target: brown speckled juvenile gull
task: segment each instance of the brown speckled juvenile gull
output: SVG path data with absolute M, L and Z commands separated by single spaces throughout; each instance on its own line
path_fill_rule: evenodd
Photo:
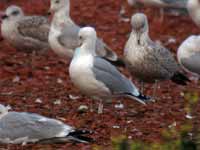
M 45 50 L 49 49 L 50 47 L 48 43 L 48 37 L 50 26 L 48 22 L 48 19 L 42 16 L 25 16 L 24 13 L 20 7 L 12 5 L 7 8 L 4 15 L 2 17 L 2 21 L 1 30 L 3 38 L 7 41 L 18 50 L 22 50 L 26 52 Z
M 81 135 L 89 133 L 90 132 L 83 130 L 77 130 L 73 127 L 69 126 L 58 120 L 49 118 L 36 114 L 24 112 L 8 112 L 7 108 L 4 106 L 0 104 L 0 143 L 5 144 L 22 144 L 39 142 L 44 143 L 56 143 L 65 142 L 68 140 L 72 140 L 78 142 L 88 143 L 91 139 L 83 136 Z
M 193 74 L 197 75 L 199 78 L 200 74 L 200 36 L 197 36 L 193 35 L 189 37 L 179 46 L 177 53 L 177 57 L 179 62 L 183 68 L 187 71 L 188 71 Z
M 65 58 L 71 59 L 73 56 L 75 48 L 79 46 L 78 39 L 78 35 L 80 28 L 79 26 L 74 23 L 70 16 L 70 0 L 51 0 L 51 4 L 50 11 L 52 13 L 54 13 L 53 19 L 51 25 L 49 36 L 49 42 L 52 49 L 56 54 L 62 58 L 67 59 Z M 105 58 L 115 63 L 123 66 L 124 65 L 122 61 L 118 59 L 118 58 L 117 54 L 113 51 L 100 39 L 98 39 L 96 45 L 97 49 L 96 50 L 96 54 Z
M 180 73 L 180 69 L 177 63 L 172 55 L 169 50 L 162 46 L 157 44 L 151 40 L 148 34 L 149 29 L 148 24 L 147 18 L 144 14 L 140 13 L 136 13 L 138 14 L 133 15 L 131 19 L 132 31 L 130 36 L 126 44 L 124 52 L 125 61 L 126 61 L 128 69 L 129 69 L 133 76 L 137 77 L 140 81 L 148 82 L 153 83 L 156 81 L 163 80 L 168 80 L 170 79 L 177 84 L 186 85 L 186 82 L 189 81 L 187 77 Z

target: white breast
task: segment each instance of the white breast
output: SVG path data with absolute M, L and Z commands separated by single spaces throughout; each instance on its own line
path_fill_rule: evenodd
M 76 86 L 85 94 L 92 96 L 106 97 L 111 94 L 110 93 L 109 89 L 102 83 L 96 80 L 92 71 L 93 62 L 93 58 L 91 55 L 87 55 L 85 56 L 81 56 L 81 58 L 74 58 L 71 63 L 70 66 L 69 71 L 71 79 L 75 85 Z
M 50 30 L 49 37 L 49 43 L 53 51 L 60 57 L 65 59 L 68 58 L 72 58 L 73 54 L 73 50 L 69 50 L 62 46 L 59 42 L 57 38 L 62 34 L 61 31 L 60 31 L 52 26 Z

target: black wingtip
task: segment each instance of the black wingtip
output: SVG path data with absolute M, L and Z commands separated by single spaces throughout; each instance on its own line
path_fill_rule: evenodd
M 73 140 L 77 142 L 84 143 L 91 143 L 95 141 L 92 139 L 92 138 L 84 136 L 82 135 L 94 133 L 92 131 L 84 130 L 75 130 L 74 132 L 68 133 L 70 134 L 66 136 L 68 137 L 72 137 L 72 141 Z
M 116 59 L 118 60 L 112 60 L 105 58 L 104 59 L 108 61 L 113 65 L 117 67 L 120 67 L 125 68 L 126 66 L 124 60 L 121 58 Z
M 180 85 L 184 85 L 183 86 L 187 85 L 187 82 L 191 82 L 189 78 L 183 74 L 179 72 L 178 72 L 176 73 L 175 73 L 171 79 L 172 81 Z
M 145 105 L 146 105 L 147 102 L 151 102 L 152 100 L 152 98 L 148 96 L 146 96 L 140 93 L 139 96 L 136 96 L 130 93 L 126 93 L 128 96 L 129 94 L 129 97 Z

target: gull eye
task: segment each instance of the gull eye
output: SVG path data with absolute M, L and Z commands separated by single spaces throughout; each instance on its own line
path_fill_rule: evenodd
M 13 15 L 15 16 L 19 14 L 19 11 L 15 10 L 17 11 L 13 11 L 12 14 Z
M 83 39 L 82 36 L 79 36 L 79 39 L 82 40 Z
M 56 0 L 55 3 L 57 4 L 61 1 L 58 0 Z

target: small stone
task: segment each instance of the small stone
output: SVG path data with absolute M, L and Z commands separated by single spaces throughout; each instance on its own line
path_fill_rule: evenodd
M 42 102 L 43 101 L 39 98 L 38 97 L 35 101 L 35 103 L 37 103 L 41 104 Z
M 119 129 L 121 127 L 117 125 L 114 125 L 113 128 L 115 129 Z
M 171 128 L 176 127 L 177 123 L 176 125 L 176 122 L 173 123 L 167 127 Z
M 68 97 L 72 100 L 76 100 L 80 98 L 79 96 L 68 95 L 70 96 Z
M 124 107 L 124 105 L 122 104 L 116 104 L 114 107 L 117 109 L 123 109 Z
M 14 83 L 16 83 L 20 81 L 20 77 L 19 76 L 15 76 L 12 81 Z
M 81 105 L 80 107 L 79 105 L 78 112 L 81 113 L 87 112 L 88 108 L 89 110 L 88 106 L 84 105 Z
M 188 114 L 185 116 L 187 119 L 191 119 L 189 120 L 193 119 L 193 116 L 190 114 Z
M 182 97 L 186 96 L 185 95 L 184 92 L 181 92 L 180 95 Z
M 49 66 L 45 66 L 44 69 L 46 70 L 50 70 L 50 67 Z
M 59 78 L 58 77 L 57 82 L 58 84 L 62 84 L 63 82 L 63 80 Z
M 60 99 L 58 99 L 54 101 L 54 105 L 61 105 L 61 103 L 62 103 Z
M 132 139 L 132 136 L 128 136 L 128 139 Z

